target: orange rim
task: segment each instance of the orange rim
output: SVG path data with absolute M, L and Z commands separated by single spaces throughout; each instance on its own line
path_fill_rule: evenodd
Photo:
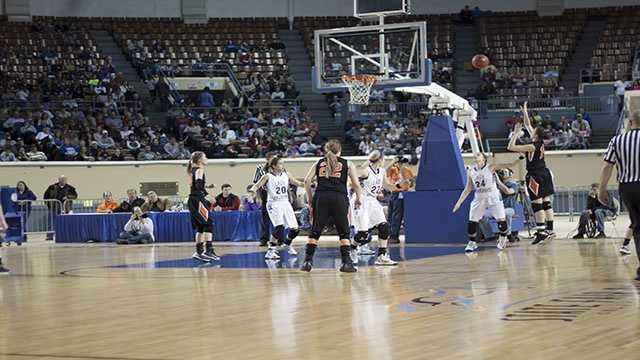
M 377 77 L 373 75 L 363 74 L 358 74 L 354 75 L 342 75 L 342 80 L 347 81 L 352 81 L 354 80 L 359 81 L 368 85 L 371 85 L 376 83 L 377 81 Z

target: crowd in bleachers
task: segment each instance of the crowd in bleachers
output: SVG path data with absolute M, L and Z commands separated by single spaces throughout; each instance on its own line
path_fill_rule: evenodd
M 575 114 L 572 119 L 562 115 L 558 118 L 554 118 L 550 115 L 543 116 L 536 111 L 531 111 L 530 116 L 531 122 L 534 127 L 542 126 L 546 131 L 546 135 L 544 141 L 546 150 L 555 150 L 586 149 L 590 148 L 592 130 L 592 123 L 591 116 L 588 112 L 581 108 Z M 512 137 L 515 124 L 523 121 L 523 115 L 518 111 L 512 116 L 505 121 L 505 125 L 510 131 L 508 138 Z M 524 129 L 524 133 L 521 139 L 525 142 L 529 141 L 530 135 Z

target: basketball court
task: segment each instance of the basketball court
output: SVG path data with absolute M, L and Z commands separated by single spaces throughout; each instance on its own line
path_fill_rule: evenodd
M 366 266 L 362 258 L 357 274 L 339 274 L 334 240 L 327 238 L 316 256 L 316 268 L 310 273 L 299 272 L 295 259 L 285 258 L 271 269 L 264 261 L 264 249 L 256 246 L 217 246 L 224 260 L 217 265 L 198 266 L 190 257 L 193 248 L 184 245 L 136 246 L 124 249 L 108 245 L 33 245 L 4 249 L 13 273 L 0 282 L 1 359 L 105 359 L 109 360 L 150 359 L 166 360 L 227 358 L 238 359 L 322 359 L 333 358 L 432 359 L 573 358 L 589 359 L 634 358 L 640 348 L 637 319 L 640 289 L 634 279 L 636 260 L 616 253 L 620 240 L 556 240 L 542 247 L 531 247 L 525 240 L 499 254 L 492 244 L 470 258 L 463 253 L 463 245 L 402 245 L 391 249 L 392 257 L 402 260 L 397 268 Z M 561 222 L 561 232 L 572 224 Z M 620 218 L 618 228 L 624 229 L 624 219 Z

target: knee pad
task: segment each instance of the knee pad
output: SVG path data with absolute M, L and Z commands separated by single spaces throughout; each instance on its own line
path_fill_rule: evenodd
M 477 232 L 478 223 L 473 221 L 469 221 L 468 224 L 468 235 L 471 236 L 475 236 Z
M 378 228 L 378 235 L 379 239 L 386 240 L 389 238 L 390 234 L 390 227 L 388 223 L 386 222 L 379 224 L 377 228 Z
M 273 237 L 279 241 L 277 242 L 282 242 L 284 239 L 284 226 L 282 225 L 278 225 L 280 226 L 276 226 L 273 231 Z
M 320 238 L 322 231 L 314 230 L 312 230 L 309 234 L 309 238 L 311 239 L 318 240 Z
M 543 204 L 537 203 L 533 203 L 531 204 L 533 212 L 536 213 L 544 210 L 544 208 Z
M 338 234 L 339 236 L 339 240 L 345 239 L 349 239 L 350 238 L 350 234 L 349 231 L 346 231 Z
M 506 236 L 508 233 L 508 226 L 506 221 L 498 221 L 498 228 L 501 235 Z
M 546 210 L 551 210 L 552 208 L 551 202 L 549 201 L 544 201 L 542 204 L 543 210 L 548 211 Z
M 288 234 L 288 239 L 291 240 L 295 239 L 298 235 L 299 233 L 299 229 L 289 229 Z
M 354 236 L 354 241 L 359 244 L 362 245 L 368 243 L 368 232 L 366 231 L 358 231 Z

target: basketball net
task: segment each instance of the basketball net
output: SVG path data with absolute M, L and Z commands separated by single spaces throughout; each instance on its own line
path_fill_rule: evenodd
M 363 74 L 356 75 L 343 75 L 341 78 L 343 82 L 348 89 L 350 93 L 350 103 L 353 104 L 364 105 L 368 105 L 370 97 L 372 87 L 377 81 L 377 77 L 373 75 Z

